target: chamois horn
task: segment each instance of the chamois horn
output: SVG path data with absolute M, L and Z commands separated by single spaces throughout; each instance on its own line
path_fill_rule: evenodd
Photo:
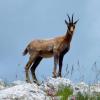
M 73 22 L 73 18 L 74 14 L 72 14 L 72 24 Z
M 70 22 L 70 18 L 68 14 L 67 15 L 69 20 L 69 24 Z
M 76 24 L 79 20 L 79 19 L 75 21 L 74 24 Z

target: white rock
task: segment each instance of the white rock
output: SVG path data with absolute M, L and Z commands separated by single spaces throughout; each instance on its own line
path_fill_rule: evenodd
M 44 100 L 46 96 L 44 95 L 46 95 L 45 92 L 44 92 L 41 90 L 39 88 L 36 84 L 32 83 L 34 84 L 25 83 L 25 84 L 13 86 L 13 87 L 3 90 L 0 91 L 0 100 L 6 99 L 7 100 L 9 99 L 14 100 L 17 98 L 19 100 L 35 100 L 33 99 L 38 100 Z
M 34 83 L 30 84 L 31 83 L 27 83 L 23 81 L 18 80 L 11 83 L 12 85 L 13 83 L 12 87 L 9 85 L 11 87 L 7 88 L 9 87 L 5 87 L 5 85 L 5 83 L 1 80 L 0 79 L 0 84 L 1 88 L 3 88 L 1 91 L 0 89 L 0 100 L 52 100 L 50 96 L 47 96 L 47 94 L 49 91 L 51 95 L 53 92 L 53 94 L 57 93 L 54 91 L 57 91 L 59 88 L 59 86 L 69 86 L 73 87 L 74 91 L 74 95 L 75 94 L 78 92 L 84 93 L 85 92 L 100 92 L 100 84 L 99 82 L 96 84 L 89 86 L 85 83 L 83 82 L 81 82 L 77 84 L 73 84 L 69 79 L 63 78 L 55 78 L 57 79 L 53 78 L 49 77 L 49 79 L 48 77 L 46 81 L 45 81 L 39 86 Z M 3 89 L 5 88 L 7 89 Z
M 5 82 L 1 79 L 0 80 L 0 90 L 4 89 L 6 85 L 5 86 Z
M 100 82 L 99 82 L 95 84 L 90 86 L 90 90 L 91 92 L 95 92 L 100 93 Z
M 56 78 L 50 78 L 52 77 L 48 78 L 47 79 L 45 83 L 47 86 L 53 87 L 57 89 L 59 89 L 57 88 L 61 85 L 66 86 L 72 85 L 72 83 L 69 79 L 63 78 L 58 78 L 60 77 Z
M 84 93 L 88 92 L 89 88 L 89 87 L 86 83 L 82 82 L 79 83 L 73 86 L 74 90 L 74 94 L 75 93 L 79 92 Z
M 11 83 L 11 84 L 15 86 L 16 85 L 21 85 L 27 83 L 24 81 L 18 80 Z

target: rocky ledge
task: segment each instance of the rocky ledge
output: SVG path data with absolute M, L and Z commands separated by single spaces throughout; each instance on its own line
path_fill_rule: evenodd
M 27 83 L 23 81 L 18 80 L 13 82 L 9 84 L 7 84 L 4 82 L 2 81 L 4 80 L 0 80 L 0 100 L 52 100 L 52 98 L 55 98 L 56 100 L 60 100 L 60 97 L 56 97 L 56 94 L 58 90 L 61 85 L 65 86 L 69 86 L 72 87 L 72 88 L 74 92 L 72 93 L 75 94 L 79 92 L 83 93 L 86 92 L 84 93 L 88 92 L 92 93 L 95 92 L 100 93 L 100 85 L 99 81 L 97 84 L 89 85 L 85 84 L 87 83 L 82 82 L 75 84 L 68 79 L 64 78 L 55 78 L 57 79 L 53 78 L 50 77 L 48 78 L 43 82 L 42 82 L 40 86 L 36 85 L 38 84 L 32 83 L 33 84 Z

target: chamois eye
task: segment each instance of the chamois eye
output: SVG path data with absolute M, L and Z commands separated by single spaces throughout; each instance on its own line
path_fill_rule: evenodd
M 70 26 L 68 26 L 68 29 L 70 29 Z

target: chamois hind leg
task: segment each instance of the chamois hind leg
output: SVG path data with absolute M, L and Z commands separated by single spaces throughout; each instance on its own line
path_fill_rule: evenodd
M 61 77 L 62 77 L 61 71 L 62 73 L 62 67 L 63 59 L 64 55 L 62 53 L 59 57 L 59 68 L 58 75 L 56 76 Z
M 54 57 L 54 65 L 53 74 L 53 78 L 56 78 L 57 76 L 56 70 L 57 70 L 58 57 L 56 54 Z
M 35 74 L 35 71 L 38 65 L 42 59 L 42 57 L 37 57 L 34 62 L 32 66 L 31 65 L 31 69 L 32 77 L 34 82 L 38 82 Z
M 29 69 L 32 64 L 33 60 L 33 58 L 32 60 L 31 57 L 26 65 L 25 69 L 26 77 L 26 82 L 31 82 L 29 76 Z

